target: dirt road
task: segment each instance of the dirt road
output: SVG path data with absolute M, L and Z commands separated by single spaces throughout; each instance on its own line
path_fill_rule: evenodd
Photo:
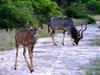
M 84 75 L 83 71 L 79 69 L 79 66 L 85 64 L 89 62 L 89 59 L 92 59 L 96 57 L 100 57 L 100 46 L 91 46 L 90 44 L 93 39 L 97 37 L 100 37 L 100 29 L 99 29 L 96 27 L 92 26 L 88 26 L 88 29 L 85 31 L 84 36 L 84 37 L 80 42 L 78 46 L 72 46 L 72 45 L 67 35 L 66 38 L 66 44 L 64 47 L 61 43 L 62 34 L 57 34 L 55 37 L 56 41 L 58 45 L 59 46 L 54 46 L 51 41 L 51 39 L 50 37 L 42 38 L 39 39 L 34 49 L 34 56 L 33 60 L 34 68 L 35 72 L 31 74 L 28 69 L 24 59 L 23 56 L 22 52 L 22 48 L 21 47 L 19 51 L 18 64 L 18 70 L 14 70 L 15 54 L 16 50 L 14 49 L 10 51 L 6 51 L 2 53 L 0 53 L 0 75 Z M 27 54 L 27 59 L 28 57 L 28 52 Z

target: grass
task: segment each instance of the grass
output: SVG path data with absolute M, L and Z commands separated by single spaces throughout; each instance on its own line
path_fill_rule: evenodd
M 15 31 L 15 30 L 10 31 L 12 30 L 8 30 L 8 31 L 4 29 L 0 29 L 0 50 L 10 49 L 14 47 L 15 43 L 14 39 Z
M 0 29 L 0 51 L 9 50 L 10 50 L 15 47 L 15 36 L 16 30 L 15 29 L 11 30 Z M 49 36 L 47 28 L 47 26 L 45 26 L 43 30 L 38 33 L 38 37 L 41 38 L 39 37 L 44 37 Z
M 40 38 L 45 37 L 47 37 L 51 34 L 48 33 L 48 29 L 47 25 L 45 25 L 42 30 L 38 32 L 38 37 L 42 37 Z
M 95 15 L 92 17 L 96 19 L 95 20 L 100 22 L 100 15 Z
M 91 43 L 89 44 L 92 46 L 100 46 L 100 37 L 96 37 L 98 38 L 93 39 Z
M 91 62 L 82 66 L 81 66 L 80 70 L 81 68 L 85 73 L 85 75 L 100 75 L 100 58 L 95 58 L 89 61 Z

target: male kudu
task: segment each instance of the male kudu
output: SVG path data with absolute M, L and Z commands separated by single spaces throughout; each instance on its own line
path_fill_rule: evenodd
M 66 31 L 68 34 L 69 35 L 71 36 L 71 40 L 72 38 L 73 40 L 72 44 L 74 45 L 78 45 L 79 41 L 83 38 L 83 32 L 87 29 L 87 25 L 86 24 L 84 29 L 83 29 L 81 24 L 81 29 L 78 31 L 75 27 L 72 19 L 70 18 L 61 18 L 57 17 L 59 18 L 55 17 L 52 17 L 48 22 L 48 30 L 50 33 L 50 28 L 52 30 L 50 34 L 50 35 L 52 38 L 53 44 L 56 45 L 57 45 L 54 40 L 54 35 L 57 29 L 58 30 L 62 30 L 63 32 L 63 36 L 62 43 L 64 46 L 64 39 Z

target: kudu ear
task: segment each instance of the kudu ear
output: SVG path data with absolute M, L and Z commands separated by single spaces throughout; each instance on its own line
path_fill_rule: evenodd
M 42 31 L 43 27 L 44 24 L 41 25 L 40 26 L 39 24 L 38 29 L 41 29 Z
M 83 32 L 87 29 L 87 25 L 86 24 L 84 29 L 82 28 L 83 24 L 81 24 L 81 29 L 79 30 L 80 38 L 81 40 L 83 37 Z
M 40 32 L 43 30 L 43 25 L 39 25 L 37 28 L 37 31 Z
M 78 35 L 78 38 L 81 39 L 81 35 Z

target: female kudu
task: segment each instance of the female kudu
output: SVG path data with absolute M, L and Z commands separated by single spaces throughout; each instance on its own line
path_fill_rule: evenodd
M 29 68 L 31 73 L 32 72 L 34 71 L 33 66 L 33 62 L 32 64 L 33 60 L 33 49 L 35 44 L 37 40 L 36 33 L 37 29 L 33 28 L 35 29 L 25 29 L 23 28 L 19 30 L 15 35 L 16 49 L 16 55 L 15 66 L 15 70 L 17 66 L 18 52 L 19 45 L 22 45 L 23 47 L 23 55 L 27 64 L 28 64 L 28 68 Z M 29 55 L 30 61 L 30 63 L 27 61 L 25 53 L 26 53 L 26 48 L 25 50 L 26 45 L 28 48 Z

